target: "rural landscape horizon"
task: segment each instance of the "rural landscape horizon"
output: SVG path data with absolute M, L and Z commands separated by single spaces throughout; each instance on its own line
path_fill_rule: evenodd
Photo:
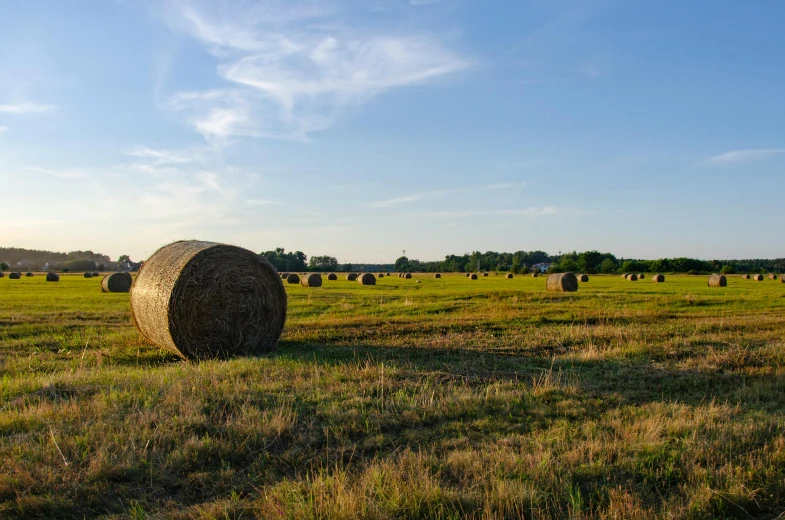
M 783 185 L 785 178 L 785 2 L 572 0 L 160 0 L 0 1 L 0 519 L 201 520 L 594 520 L 785 519 L 785 259 Z

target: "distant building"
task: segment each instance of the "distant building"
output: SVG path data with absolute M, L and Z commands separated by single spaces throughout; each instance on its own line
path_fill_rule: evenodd
M 535 264 L 532 266 L 532 270 L 538 270 L 542 273 L 547 272 L 549 269 L 551 265 L 550 263 L 537 263 L 539 264 Z

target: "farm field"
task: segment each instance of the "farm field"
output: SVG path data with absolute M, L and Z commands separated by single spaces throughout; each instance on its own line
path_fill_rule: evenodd
M 43 276 L 0 281 L 0 518 L 520 518 L 647 518 L 782 517 L 785 512 L 785 285 L 778 280 L 752 281 L 729 275 L 727 288 L 707 288 L 706 276 L 667 276 L 664 284 L 625 281 L 618 276 L 594 276 L 575 293 L 546 293 L 544 277 L 517 276 L 510 280 L 492 274 L 472 282 L 461 275 L 385 277 L 369 288 L 340 278 L 316 289 L 287 284 L 289 312 L 278 351 L 259 357 L 189 364 L 143 341 L 131 323 L 128 294 L 101 294 L 100 279 L 63 274 L 59 283 L 46 283 Z

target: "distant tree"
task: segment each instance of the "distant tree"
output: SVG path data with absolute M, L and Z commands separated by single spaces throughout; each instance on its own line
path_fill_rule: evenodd
M 10 265 L 7 263 L 6 262 L 2 262 L 1 264 L 0 262 L 0 271 L 7 271 L 10 269 Z
M 62 272 L 87 271 L 96 271 L 96 264 L 94 261 L 86 260 L 76 260 L 66 264 Z M 65 270 L 68 269 L 68 271 Z
M 605 274 L 614 273 L 617 268 L 617 263 L 609 258 L 605 258 L 601 263 L 599 268 L 600 272 Z
M 720 270 L 721 275 L 722 274 L 734 274 L 736 273 L 736 269 L 732 265 L 726 264 L 725 266 L 724 264 Z
M 353 267 L 352 263 L 342 264 L 342 271 L 345 272 L 351 272 Z
M 407 272 L 410 270 L 410 266 L 409 259 L 404 256 L 397 258 L 394 264 L 395 270 L 397 272 Z
M 105 264 L 101 263 L 103 264 L 97 264 L 96 269 L 99 271 L 105 271 L 106 269 L 106 268 Z
M 130 263 L 131 261 L 130 256 L 128 255 L 122 255 L 118 258 L 117 263 L 120 264 L 127 262 Z
M 336 270 L 338 263 L 337 259 L 335 257 L 327 256 L 312 256 L 309 261 L 309 269 L 322 271 L 331 270 Z

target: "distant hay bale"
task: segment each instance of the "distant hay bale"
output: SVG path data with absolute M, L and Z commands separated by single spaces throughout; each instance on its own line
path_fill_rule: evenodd
M 105 275 L 102 280 L 101 285 L 102 292 L 116 292 L 120 293 L 129 292 L 133 282 L 133 280 L 130 274 L 126 272 L 119 272 Z
M 489 276 L 489 273 L 488 272 L 484 272 L 483 275 L 483 277 L 485 277 Z
M 778 278 L 778 276 L 777 275 L 772 273 L 773 274 L 769 274 L 769 279 L 773 280 L 777 280 Z
M 330 273 L 329 275 L 328 273 L 327 279 L 330 281 L 334 281 L 338 279 L 337 275 L 334 273 Z
M 289 284 L 296 284 L 300 283 L 300 276 L 294 273 L 290 273 L 286 278 L 286 282 Z
M 622 276 L 622 278 L 627 279 L 627 278 L 629 275 L 629 273 L 624 273 L 620 276 Z
M 86 278 L 92 278 L 92 273 L 87 272 L 85 273 L 84 273 L 83 277 Z
M 434 278 L 441 278 L 442 275 L 440 273 L 436 273 L 434 276 Z
M 13 272 L 9 274 L 9 279 L 21 279 L 22 277 L 21 273 L 19 272 Z
M 665 279 L 664 275 L 660 274 L 656 274 L 652 277 L 652 281 L 655 283 L 662 283 L 666 280 Z
M 389 276 L 387 277 L 391 276 L 391 273 L 389 272 L 384 273 L 387 275 L 385 276 Z
M 752 280 L 757 281 L 763 281 L 764 279 L 763 275 L 759 274 L 756 274 L 752 276 Z
M 49 282 L 59 282 L 60 278 L 60 276 L 56 273 L 52 272 L 48 272 L 46 276 L 46 281 Z
M 507 273 L 505 276 L 506 279 L 511 279 L 513 278 L 513 274 L 511 273 Z
M 749 280 L 750 279 L 750 275 L 748 274 L 742 274 L 741 277 L 743 279 Z
M 376 285 L 376 279 L 373 274 L 369 273 L 364 273 L 357 277 L 358 283 L 363 286 L 370 285 Z
M 383 273 L 378 273 L 377 277 L 380 278 L 382 278 L 386 275 Z
M 578 290 L 578 281 L 574 273 L 561 273 L 551 274 L 546 281 L 546 289 L 550 292 L 574 292 Z
M 99 272 L 93 272 L 92 275 L 93 277 L 97 277 L 101 275 L 100 274 Z
M 468 278 L 470 275 L 470 273 L 465 273 L 465 274 L 464 276 Z
M 537 272 L 533 272 L 531 275 L 531 277 L 539 277 L 539 273 Z
M 28 272 L 24 275 L 27 277 L 32 277 L 35 275 L 31 272 Z
M 322 278 L 320 274 L 315 273 L 311 273 L 302 277 L 301 282 L 302 287 L 317 288 L 322 286 Z
M 641 273 L 637 275 L 640 280 L 644 280 L 645 278 L 645 273 Z
M 282 280 L 286 280 L 288 278 L 289 274 L 290 273 L 285 272 L 283 273 L 281 273 L 281 278 Z
M 5 273 L 2 271 L 0 271 L 0 278 L 1 278 L 5 277 Z
M 345 276 L 347 281 L 356 281 L 358 275 L 356 274 L 358 273 L 350 273 Z
M 711 274 L 708 279 L 708 287 L 727 287 L 727 280 L 725 276 L 720 274 Z
M 581 274 L 576 276 L 579 282 L 588 282 L 589 280 L 589 276 L 586 274 Z
M 627 280 L 632 281 L 636 281 L 638 280 L 638 276 L 636 274 L 632 273 L 627 276 Z
M 412 273 L 408 272 L 403 275 L 404 280 L 405 279 L 411 279 L 412 277 Z
M 471 273 L 469 277 L 472 280 L 477 280 L 479 278 L 477 274 L 475 273 Z
M 147 340 L 160 347 L 186 359 L 207 359 L 264 353 L 275 349 L 286 319 L 287 299 L 283 284 L 272 265 L 263 257 L 253 252 L 239 247 L 203 241 L 181 241 L 164 246 L 153 254 L 141 269 L 132 286 L 130 297 L 133 322 Z

